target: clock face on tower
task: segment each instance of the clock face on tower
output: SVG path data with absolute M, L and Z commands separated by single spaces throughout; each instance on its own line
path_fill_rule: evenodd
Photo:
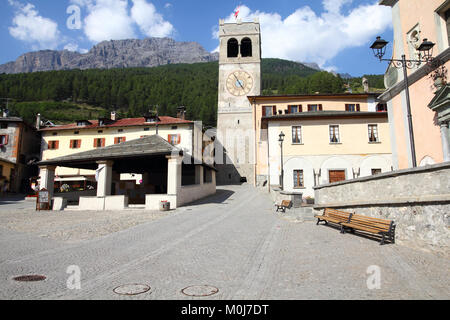
M 227 84 L 226 86 L 229 93 L 235 96 L 243 96 L 247 94 L 252 90 L 253 86 L 253 79 L 247 72 L 240 70 L 234 72 L 230 74 L 227 80 Z

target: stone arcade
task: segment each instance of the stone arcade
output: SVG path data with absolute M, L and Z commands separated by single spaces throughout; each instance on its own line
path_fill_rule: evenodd
M 166 201 L 170 202 L 172 209 L 216 193 L 216 168 L 191 157 L 180 149 L 175 147 L 159 136 L 153 135 L 111 146 L 40 162 L 41 176 L 41 188 L 45 188 L 53 193 L 53 189 L 56 167 L 61 166 L 81 169 L 96 170 L 97 182 L 97 192 L 96 196 L 79 197 L 78 210 L 122 210 L 127 208 L 129 203 L 129 197 L 125 194 L 125 190 L 120 185 L 120 174 L 132 172 L 142 174 L 143 180 L 139 187 L 146 194 L 145 201 L 145 210 L 158 210 L 161 202 Z M 63 210 L 67 204 L 67 200 L 62 195 L 54 199 L 54 210 Z

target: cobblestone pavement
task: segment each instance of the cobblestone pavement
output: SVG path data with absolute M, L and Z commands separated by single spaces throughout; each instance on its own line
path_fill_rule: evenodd
M 88 238 L 76 236 L 84 233 L 76 230 L 68 240 L 63 237 L 40 237 L 38 232 L 24 229 L 20 232 L 11 227 L 3 227 L 10 219 L 0 217 L 0 299 L 194 299 L 180 293 L 183 288 L 194 285 L 210 285 L 218 288 L 220 292 L 206 299 L 253 299 L 260 300 L 283 299 L 450 299 L 449 261 L 446 257 L 415 250 L 398 244 L 381 246 L 375 241 L 350 234 L 342 235 L 334 228 L 316 225 L 311 220 L 297 223 L 283 219 L 276 215 L 270 198 L 249 186 L 223 187 L 215 197 L 147 221 L 140 220 L 133 226 L 123 225 L 116 231 L 95 233 L 95 227 Z M 112 289 L 125 284 L 146 284 L 152 289 L 142 295 L 122 296 L 114 293 Z M 80 266 L 81 273 L 81 290 L 68 290 L 67 283 L 69 276 L 66 269 L 72 265 Z M 366 270 L 372 265 L 380 267 L 381 289 L 368 290 L 367 281 L 371 276 Z M 41 274 L 47 276 L 47 280 L 33 283 L 14 282 L 12 277 L 25 274 Z M 10 216 L 10 212 L 0 205 L 0 215 Z M 70 212 L 71 218 L 77 212 Z

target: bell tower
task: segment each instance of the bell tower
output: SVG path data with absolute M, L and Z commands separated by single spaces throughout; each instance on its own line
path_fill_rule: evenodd
M 224 165 L 218 164 L 217 184 L 233 184 L 243 182 L 253 183 L 254 179 L 255 159 L 255 142 L 252 106 L 247 97 L 252 96 L 257 96 L 261 94 L 261 37 L 259 20 L 255 18 L 254 22 L 243 22 L 239 20 L 235 23 L 225 23 L 224 20 L 220 20 L 219 34 L 220 44 L 219 71 L 218 108 L 217 138 L 224 148 Z

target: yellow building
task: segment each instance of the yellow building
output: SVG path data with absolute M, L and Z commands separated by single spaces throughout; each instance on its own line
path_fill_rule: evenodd
M 32 164 L 39 159 L 39 146 L 40 136 L 36 129 L 25 122 L 21 118 L 11 117 L 6 112 L 0 115 L 0 188 L 4 191 L 27 194 L 31 192 L 30 185 L 30 178 L 37 176 L 37 166 Z
M 139 139 L 149 136 L 158 135 L 171 144 L 202 162 L 202 152 L 203 138 L 201 125 L 184 119 L 184 113 L 178 118 L 151 115 L 140 118 L 116 119 L 114 112 L 110 119 L 86 120 L 80 120 L 75 123 L 65 125 L 44 127 L 39 130 L 42 134 L 41 157 L 42 161 L 47 161 L 107 147 L 125 142 Z M 57 192 L 65 188 L 69 191 L 90 191 L 95 195 L 96 181 L 96 170 L 77 169 L 58 166 L 55 171 L 55 188 Z M 146 190 L 141 190 L 140 194 L 134 191 L 143 179 L 142 174 L 131 172 L 120 176 L 121 183 L 113 186 L 112 194 L 119 194 L 126 189 L 131 201 L 143 202 Z
M 255 172 L 255 185 L 268 188 L 282 186 L 284 191 L 301 193 L 306 197 L 314 197 L 313 186 L 386 172 L 392 170 L 392 163 L 388 116 L 384 105 L 377 102 L 377 94 L 367 93 L 363 94 L 327 94 L 287 96 L 260 96 L 248 97 L 254 109 L 254 123 L 256 135 L 255 156 L 256 161 Z M 284 137 L 282 154 L 279 140 L 282 133 Z

